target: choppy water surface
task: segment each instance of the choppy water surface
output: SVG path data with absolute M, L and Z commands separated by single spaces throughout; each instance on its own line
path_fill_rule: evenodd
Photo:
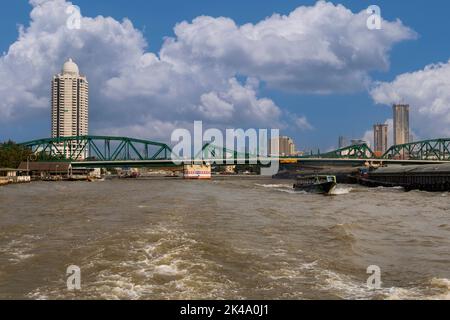
M 290 181 L 227 178 L 211 181 L 187 181 L 155 178 L 135 181 L 114 180 L 92 183 L 35 183 L 28 185 L 16 185 L 0 188 L 0 298 L 61 299 L 422 299 L 450 299 L 450 193 L 405 192 L 395 189 L 367 189 L 356 186 L 341 186 L 332 197 L 293 192 Z M 66 267 L 78 264 L 82 273 L 82 291 L 73 293 L 66 290 Z M 368 265 L 378 265 L 382 271 L 382 290 L 370 291 L 366 285 Z

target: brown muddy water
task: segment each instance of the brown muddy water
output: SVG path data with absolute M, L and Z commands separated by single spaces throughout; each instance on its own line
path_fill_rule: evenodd
M 450 193 L 405 192 L 397 189 L 368 189 L 356 186 L 340 186 L 335 195 L 330 197 L 293 192 L 291 181 L 256 178 L 239 179 L 230 178 L 207 181 L 191 181 L 153 178 L 140 180 L 110 180 L 92 183 L 38 183 L 0 187 L 0 299 L 402 299 L 450 299 Z M 67 291 L 66 269 L 71 264 L 81 268 L 81 291 Z M 367 288 L 367 268 L 370 264 L 380 266 L 382 285 L 380 291 Z

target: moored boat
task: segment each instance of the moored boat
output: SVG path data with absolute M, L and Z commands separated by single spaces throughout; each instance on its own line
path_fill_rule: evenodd
M 298 177 L 295 185 L 294 183 L 294 189 L 298 191 L 304 191 L 309 193 L 324 194 L 331 194 L 335 189 L 337 185 L 336 178 L 335 176 L 322 176 L 319 175 L 315 176 L 310 176 Z
M 203 180 L 209 180 L 212 178 L 211 165 L 209 164 L 193 164 L 191 165 L 185 165 L 183 175 L 184 179 Z

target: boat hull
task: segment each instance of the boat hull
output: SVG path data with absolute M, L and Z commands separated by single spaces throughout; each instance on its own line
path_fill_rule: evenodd
M 334 190 L 335 189 L 337 184 L 334 182 L 327 182 L 318 184 L 303 185 L 295 184 L 293 188 L 297 191 L 302 191 L 310 193 L 321 194 L 331 194 Z

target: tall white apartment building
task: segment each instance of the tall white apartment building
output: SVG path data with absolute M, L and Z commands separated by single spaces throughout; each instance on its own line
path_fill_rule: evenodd
M 85 76 L 80 75 L 78 66 L 70 58 L 63 66 L 62 72 L 54 76 L 52 82 L 52 138 L 83 136 L 88 135 L 88 82 Z M 64 152 L 67 155 L 75 155 L 79 159 L 85 159 L 88 150 L 83 150 L 83 145 L 73 142 L 69 145 L 62 145 L 58 146 L 60 153 Z M 65 147 L 65 150 L 60 149 Z

